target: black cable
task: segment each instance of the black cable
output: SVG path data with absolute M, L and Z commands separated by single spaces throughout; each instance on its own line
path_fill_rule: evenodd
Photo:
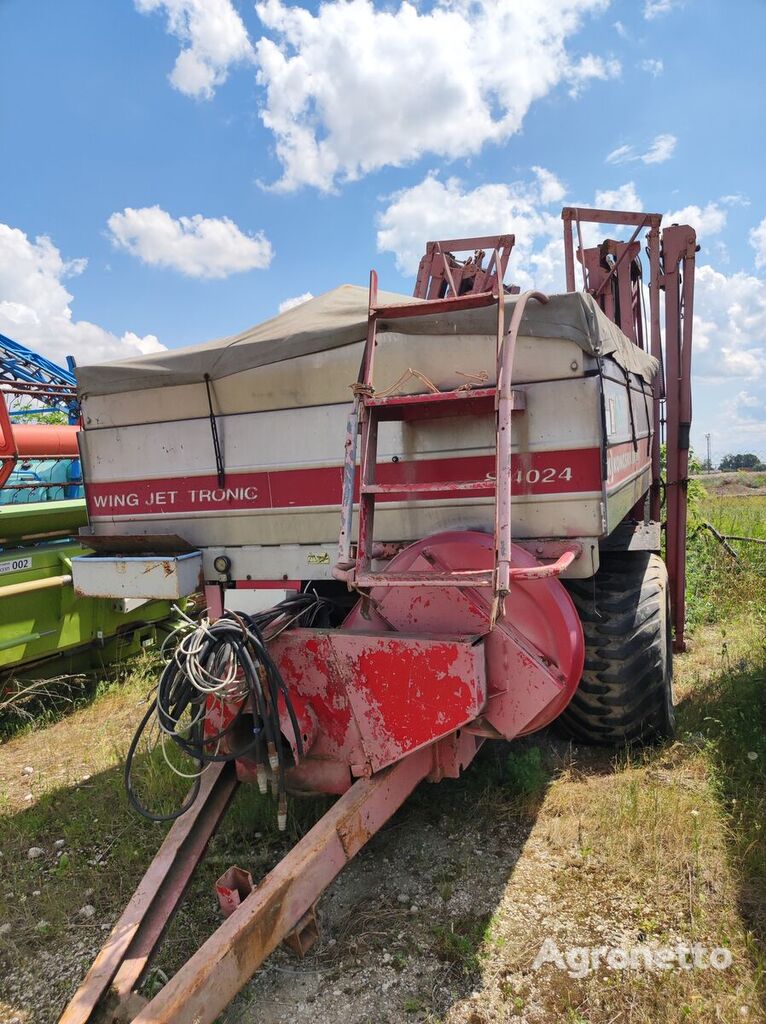
M 281 828 L 286 814 L 286 763 L 280 723 L 279 700 L 281 694 L 294 733 L 297 756 L 301 758 L 304 752 L 301 732 L 288 689 L 268 651 L 266 633 L 270 626 L 277 626 L 273 636 L 292 625 L 313 625 L 320 617 L 327 620 L 334 603 L 312 592 L 293 595 L 272 608 L 252 616 L 236 612 L 227 612 L 215 622 L 204 626 L 204 633 L 197 632 L 198 643 L 190 650 L 181 642 L 160 675 L 154 699 L 139 724 L 128 751 L 124 775 L 127 796 L 135 810 L 149 820 L 164 822 L 175 820 L 192 806 L 200 790 L 202 772 L 208 764 L 233 761 L 246 756 L 253 757 L 257 765 L 275 776 Z M 189 794 L 180 808 L 169 814 L 156 813 L 145 806 L 136 794 L 133 778 L 133 767 L 140 740 L 155 715 L 165 743 L 169 738 L 196 763 L 198 772 Z M 239 699 L 239 705 L 229 724 L 215 732 L 206 732 L 207 707 L 210 696 L 230 704 Z M 253 723 L 249 739 L 238 749 L 217 753 L 220 743 L 232 735 L 248 714 Z M 227 688 L 207 690 L 193 681 L 206 673 L 214 679 L 226 678 L 233 665 L 236 694 L 227 694 Z M 186 714 L 191 716 L 190 724 L 182 725 Z
M 209 410 L 209 420 L 216 464 L 217 477 L 219 488 L 224 488 L 226 479 L 225 466 L 218 433 L 217 422 L 213 406 L 213 400 L 211 384 L 211 378 L 209 374 L 204 374 L 204 380 L 205 384 Z

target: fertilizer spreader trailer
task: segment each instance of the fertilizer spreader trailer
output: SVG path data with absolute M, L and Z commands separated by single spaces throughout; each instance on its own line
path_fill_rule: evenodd
M 696 235 L 687 225 L 662 228 L 660 215 L 566 208 L 563 212 L 567 293 L 549 296 L 504 285 L 513 235 L 429 242 L 412 298 L 379 292 L 374 271 L 368 290 L 345 285 L 231 339 L 77 371 L 84 423 L 80 438 L 89 514 L 86 542 L 97 556 L 74 560 L 74 586 L 84 594 L 122 598 L 174 598 L 204 586 L 209 617 L 183 637 L 144 720 L 194 759 L 199 773 L 151 867 L 62 1018 L 62 1024 L 119 1019 L 137 1023 L 212 1022 L 283 939 L 300 953 L 317 937 L 314 904 L 335 876 L 420 783 L 460 776 L 486 739 L 513 739 L 560 719 L 576 739 L 608 743 L 646 740 L 673 732 L 672 646 L 683 647 L 685 518 L 689 437 L 691 334 Z M 276 794 L 279 824 L 285 824 L 287 791 L 336 794 L 340 799 L 255 888 L 248 872 L 233 866 L 217 883 L 225 922 L 149 1003 L 137 994 L 164 930 L 239 782 L 254 782 Z M 253 590 L 274 594 L 275 606 L 254 616 L 230 611 Z M 585 247 L 599 224 L 622 225 L 630 238 Z M 130 802 L 149 817 L 131 777 L 140 731 L 127 760 Z M 643 281 L 641 244 L 646 246 L 650 279 Z M 666 443 L 667 469 L 661 474 L 660 439 Z

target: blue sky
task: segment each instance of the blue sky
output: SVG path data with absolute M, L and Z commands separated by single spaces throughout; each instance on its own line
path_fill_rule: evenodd
M 383 287 L 410 292 L 412 267 L 428 237 L 515 231 L 514 281 L 553 290 L 561 287 L 560 207 L 568 202 L 683 214 L 700 234 L 693 440 L 700 451 L 710 430 L 715 459 L 732 450 L 754 450 L 766 459 L 766 210 L 763 40 L 766 36 L 766 5 L 760 0 L 492 0 L 405 5 L 333 0 L 322 7 L 270 0 L 141 0 L 1 0 L 0 122 L 6 146 L 0 172 L 0 330 L 60 361 L 71 351 L 81 364 L 206 340 L 238 331 L 277 312 L 281 302 L 346 282 L 365 283 L 370 266 L 378 268 Z

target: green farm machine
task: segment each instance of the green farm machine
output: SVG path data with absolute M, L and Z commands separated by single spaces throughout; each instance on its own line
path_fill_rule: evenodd
M 72 586 L 71 559 L 92 552 L 77 539 L 78 530 L 87 523 L 78 450 L 78 417 L 74 375 L 0 334 L 0 705 L 28 687 L 29 680 L 100 669 L 156 644 L 158 627 L 173 615 L 171 602 L 163 600 L 115 599 L 79 596 Z

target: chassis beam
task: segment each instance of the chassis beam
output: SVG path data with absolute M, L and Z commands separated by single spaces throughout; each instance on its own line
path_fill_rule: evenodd
M 212 1024 L 268 956 L 300 923 L 330 882 L 403 803 L 433 767 L 434 747 L 424 747 L 370 778 L 357 781 L 246 898 L 157 995 L 136 1014 L 126 1017 L 135 1024 L 176 1024 L 183 1021 Z M 136 932 L 136 903 L 141 908 L 147 897 L 148 880 L 161 887 L 160 870 L 164 870 L 179 901 L 186 883 L 175 877 L 176 866 L 166 858 L 158 869 L 159 854 L 85 980 L 62 1017 L 59 1024 L 88 1024 L 104 1018 L 94 1016 L 98 1003 L 110 987 L 122 1005 L 121 1021 L 130 1003 L 130 988 L 139 981 L 147 966 L 146 942 L 140 943 L 139 964 L 134 964 L 130 944 Z M 165 923 L 158 913 L 151 932 L 159 938 Z M 119 992 L 113 991 L 119 980 Z
M 104 1000 L 116 1008 L 127 1000 L 144 975 L 168 924 L 180 904 L 189 882 L 238 785 L 232 764 L 213 764 L 203 775 L 197 800 L 185 814 L 174 822 L 155 857 L 80 987 L 64 1011 L 59 1024 L 88 1024 L 96 1019 L 96 1009 L 104 1010 Z

